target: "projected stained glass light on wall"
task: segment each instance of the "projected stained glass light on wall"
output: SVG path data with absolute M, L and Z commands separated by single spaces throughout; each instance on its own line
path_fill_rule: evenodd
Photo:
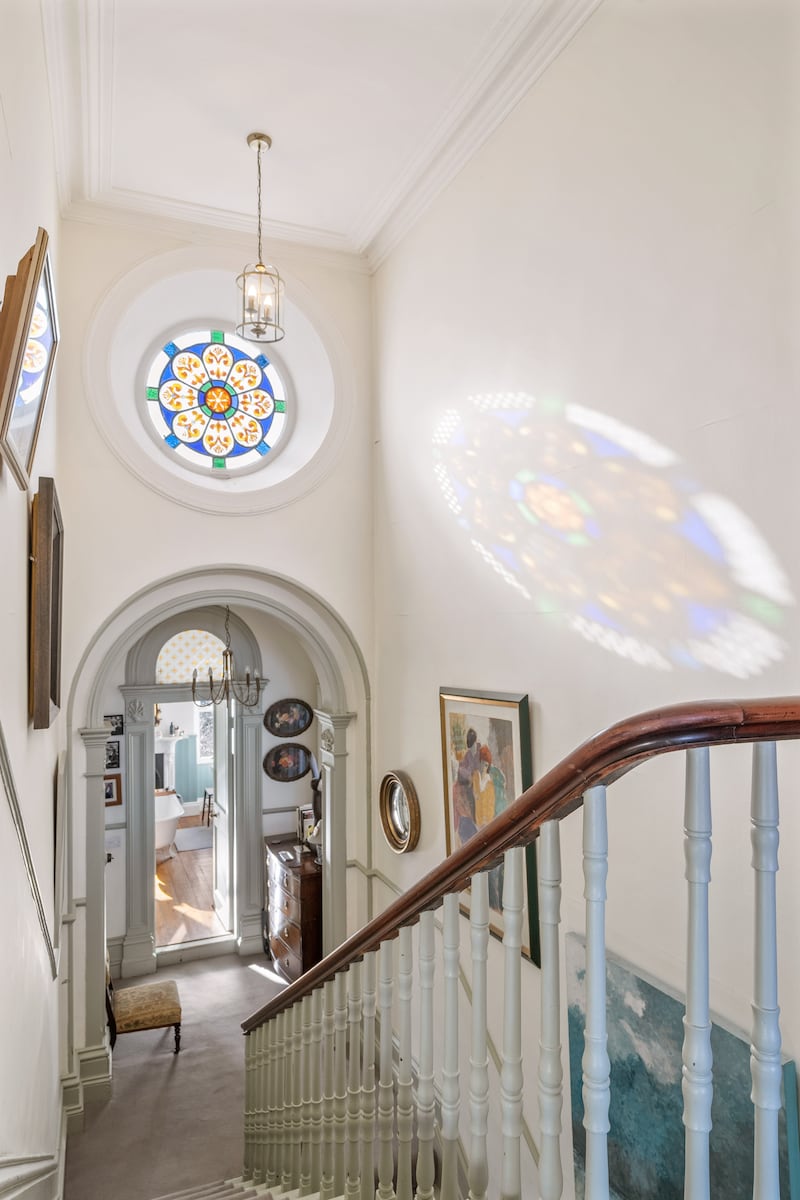
M 557 615 L 584 638 L 642 665 L 663 670 L 713 668 L 738 678 L 752 677 L 783 657 L 786 647 L 781 632 L 787 607 L 795 603 L 788 582 L 776 557 L 751 520 L 731 500 L 707 488 L 671 449 L 611 416 L 576 404 L 515 393 L 472 396 L 460 408 L 445 412 L 433 433 L 435 472 L 446 503 L 482 559 L 537 610 Z
M 287 409 L 285 388 L 275 367 L 261 351 L 253 357 L 251 345 L 232 334 L 219 331 L 192 331 L 173 338 L 155 357 L 147 377 L 147 410 L 160 441 L 186 464 L 215 473 L 225 474 L 262 465 L 286 432 Z

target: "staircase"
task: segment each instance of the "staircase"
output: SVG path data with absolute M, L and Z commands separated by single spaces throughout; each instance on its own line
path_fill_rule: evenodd
M 751 1061 L 754 1114 L 754 1200 L 778 1200 L 778 1115 L 782 1104 L 775 893 L 778 841 L 777 741 L 800 738 L 800 698 L 681 705 L 636 716 L 587 741 L 388 909 L 244 1023 L 246 1076 L 243 1178 L 174 1194 L 168 1200 L 262 1195 L 381 1200 L 481 1200 L 488 1195 L 559 1200 L 565 1191 L 562 1158 L 563 1058 L 560 909 L 561 896 L 560 821 L 582 808 L 586 922 L 586 1026 L 583 1083 L 587 1200 L 607 1200 L 610 1073 L 606 1027 L 605 903 L 608 868 L 607 791 L 620 777 L 656 755 L 685 753 L 684 836 L 688 908 L 685 1029 L 682 1062 L 685 1139 L 685 1198 L 710 1200 L 709 1141 L 713 1087 L 709 1010 L 708 895 L 712 838 L 709 747 L 752 743 L 751 828 L 756 933 Z M 523 1021 L 521 998 L 525 847 L 538 838 L 541 957 L 537 1130 L 523 1123 L 522 1037 L 535 1036 Z M 489 869 L 504 861 L 502 970 L 489 975 Z M 488 1035 L 490 1009 L 501 1013 L 502 1035 L 496 1048 Z M 460 912 L 459 895 L 471 881 L 469 932 Z M 460 1009 L 459 994 L 466 981 L 472 994 L 467 1020 Z

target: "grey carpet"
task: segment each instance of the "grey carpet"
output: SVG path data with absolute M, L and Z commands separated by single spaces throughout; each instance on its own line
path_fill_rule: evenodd
M 174 1055 L 172 1029 L 138 1032 L 119 1036 L 113 1055 L 113 1098 L 87 1111 L 84 1131 L 68 1137 L 64 1200 L 145 1200 L 177 1190 L 241 1174 L 243 1147 L 244 1041 L 239 1022 L 283 988 L 250 967 L 251 963 L 270 970 L 271 962 L 264 955 L 246 959 L 228 956 L 183 963 L 158 973 L 163 979 L 175 978 L 180 992 L 183 1019 L 181 1053 Z M 154 975 L 118 982 L 121 987 L 155 980 Z

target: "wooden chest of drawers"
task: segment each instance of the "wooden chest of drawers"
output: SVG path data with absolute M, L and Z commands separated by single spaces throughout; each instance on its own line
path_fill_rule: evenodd
M 321 868 L 312 853 L 295 854 L 296 838 L 278 839 L 264 837 L 265 888 L 265 932 L 275 967 L 290 983 L 321 959 L 322 931 L 321 894 Z

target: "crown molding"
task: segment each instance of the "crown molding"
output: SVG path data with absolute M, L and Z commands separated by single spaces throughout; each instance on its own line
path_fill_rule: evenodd
M 357 248 L 366 254 L 374 272 L 442 191 L 488 139 L 589 18 L 603 0 L 534 0 L 503 27 L 491 53 L 483 58 L 482 68 L 476 71 L 396 185 L 361 223 L 360 236 L 352 235 Z
M 230 224 L 223 226 L 198 220 L 196 206 L 184 205 L 182 215 L 168 215 L 154 206 L 150 211 L 126 207 L 113 200 L 73 200 L 62 212 L 62 218 L 67 221 L 93 226 L 130 230 L 175 239 L 184 243 L 225 246 L 236 252 L 244 260 L 253 248 L 252 229 L 245 231 Z M 297 263 L 349 271 L 365 275 L 372 274 L 366 257 L 350 250 L 326 247 L 287 236 L 283 238 L 270 238 L 273 247 L 280 252 L 274 256 L 282 260 L 288 258 Z M 295 228 L 287 225 L 281 228 L 291 235 Z

